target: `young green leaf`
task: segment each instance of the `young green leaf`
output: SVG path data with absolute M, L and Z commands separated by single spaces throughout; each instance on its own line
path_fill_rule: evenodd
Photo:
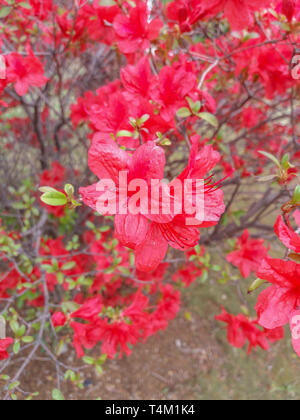
M 251 284 L 251 285 L 248 290 L 248 294 L 249 294 L 261 287 L 265 282 L 266 281 L 258 278 Z
M 207 122 L 214 127 L 216 127 L 217 128 L 219 124 L 217 119 L 213 114 L 206 112 L 201 112 L 203 113 L 199 113 L 198 116 Z
M 74 186 L 70 184 L 66 184 L 64 188 L 65 193 L 70 197 L 73 197 L 75 191 Z
M 63 265 L 62 270 L 63 271 L 67 271 L 72 269 L 76 266 L 76 262 L 74 261 L 70 261 Z
M 8 16 L 12 10 L 12 8 L 10 7 L 3 7 L 0 11 L 0 19 L 4 18 Z
M 42 186 L 44 187 L 40 187 L 39 190 L 40 192 L 44 193 L 53 192 L 57 192 L 57 190 L 51 187 L 47 186 Z
M 53 400 L 60 401 L 65 401 L 65 398 L 61 391 L 57 389 L 54 389 L 52 392 L 52 396 Z
M 41 198 L 41 201 L 46 204 L 52 206 L 62 206 L 66 205 L 68 201 L 66 195 L 63 193 L 58 191 L 54 191 L 52 192 L 48 192 L 43 194 Z
M 192 115 L 190 110 L 186 107 L 184 107 L 180 109 L 177 112 L 177 116 L 180 118 L 186 118 L 191 116 Z
M 280 170 L 282 169 L 281 166 L 280 162 L 279 161 L 276 157 L 269 153 L 264 151 L 259 151 L 259 153 L 266 157 L 270 160 L 273 161 Z
M 295 188 L 292 201 L 296 204 L 300 202 L 300 185 L 299 185 Z

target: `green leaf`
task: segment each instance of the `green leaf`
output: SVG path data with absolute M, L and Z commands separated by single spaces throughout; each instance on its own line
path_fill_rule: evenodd
M 198 116 L 207 122 L 211 125 L 217 128 L 219 125 L 217 118 L 212 114 L 207 112 L 201 112 L 203 113 L 199 113 Z
M 10 391 L 16 388 L 21 384 L 19 383 L 21 382 L 17 381 L 9 385 L 8 390 Z
M 263 151 L 259 151 L 259 153 L 266 157 L 270 160 L 274 162 L 279 169 L 281 170 L 281 165 L 277 158 L 271 154 L 267 152 Z
M 251 284 L 251 285 L 248 290 L 248 292 L 249 294 L 261 287 L 265 282 L 266 281 L 258 278 Z
M 195 105 L 194 101 L 190 98 L 188 97 L 186 97 L 186 99 L 191 109 L 193 110 L 193 109 Z
M 13 350 L 14 354 L 18 354 L 20 350 L 21 346 L 20 342 L 17 341 L 17 343 L 16 341 L 13 347 Z
M 200 279 L 200 282 L 203 284 L 207 282 L 208 278 L 208 272 L 206 271 L 204 271 Z
M 100 375 L 104 374 L 103 373 L 103 370 L 101 366 L 97 365 L 96 368 L 97 373 Z
M 64 188 L 64 190 L 68 196 L 73 197 L 75 191 L 74 186 L 70 184 L 66 184 Z
M 103 233 L 110 231 L 111 227 L 110 229 L 110 226 L 103 226 L 99 228 L 99 230 L 102 234 Z
M 129 132 L 131 131 L 124 130 L 122 130 L 117 133 L 117 137 L 133 137 L 133 133 Z
M 139 120 L 141 124 L 143 124 L 149 120 L 150 119 L 150 115 L 148 114 L 146 114 L 142 116 Z
M 106 361 L 108 356 L 106 354 L 102 354 L 98 360 L 97 359 L 97 364 L 99 365 L 103 365 Z
M 68 201 L 67 198 L 64 193 L 58 192 L 60 191 L 57 191 L 53 192 L 48 192 L 42 195 L 41 199 L 43 203 L 44 203 L 51 206 L 64 206 L 66 205 Z
M 26 208 L 25 204 L 20 202 L 15 202 L 17 203 L 13 203 L 12 207 L 14 208 L 12 209 L 19 210 L 24 210 Z
M 55 272 L 55 271 L 52 266 L 52 265 L 47 264 L 43 264 L 42 263 L 41 268 L 49 274 L 50 274 L 54 272 Z
M 3 7 L 0 11 L 0 19 L 4 18 L 8 16 L 12 10 L 12 8 L 10 7 Z
M 186 99 L 188 103 L 190 108 L 193 112 L 195 114 L 196 114 L 200 111 L 201 107 L 201 105 L 202 105 L 200 101 L 198 101 L 194 102 L 191 98 L 187 97 L 186 98 Z
M 44 193 L 53 192 L 57 192 L 57 190 L 51 187 L 47 186 L 42 186 L 44 187 L 40 187 L 39 190 L 40 192 Z
M 16 334 L 17 338 L 18 338 L 22 337 L 25 333 L 26 332 L 26 328 L 25 325 L 22 325 L 18 330 Z
M 80 306 L 74 302 L 64 302 L 62 305 L 63 312 L 65 313 L 70 312 L 74 312 L 78 310 Z
M 131 271 L 126 267 L 124 267 L 120 266 L 119 268 L 118 266 L 118 270 L 124 275 L 129 277 L 131 275 Z
M 71 261 L 63 265 L 62 270 L 63 271 L 67 271 L 72 269 L 76 266 L 76 262 L 75 261 Z
M 85 361 L 83 362 L 89 365 L 94 365 L 95 361 L 92 357 L 84 356 L 82 360 Z
M 281 164 L 283 168 L 283 169 L 287 170 L 291 167 L 290 166 L 289 160 L 290 158 L 289 154 L 285 154 L 282 159 Z
M 54 389 L 52 392 L 52 396 L 53 400 L 60 401 L 65 401 L 65 398 L 61 391 L 57 389 Z
M 199 256 L 201 252 L 201 246 L 200 245 L 196 245 L 194 249 L 195 249 L 195 251 Z
M 180 118 L 186 118 L 191 116 L 192 115 L 190 110 L 186 107 L 184 107 L 180 109 L 177 112 L 177 116 Z
M 22 2 L 17 5 L 21 7 L 29 10 L 33 8 L 31 6 L 30 4 L 25 2 Z
M 300 202 L 300 185 L 299 185 L 295 188 L 292 201 L 296 204 Z
M 87 228 L 91 229 L 92 230 L 96 229 L 95 228 L 95 226 L 91 221 L 87 221 L 86 224 Z
M 57 274 L 57 280 L 58 284 L 62 285 L 64 282 L 64 274 L 60 272 L 58 273 Z
M 17 321 L 13 320 L 10 323 L 10 327 L 15 334 L 17 334 L 18 330 L 19 330 L 19 325 Z
M 104 269 L 104 274 L 105 274 L 109 275 L 114 273 L 115 269 L 114 265 L 113 267 L 110 267 L 105 270 Z
M 172 144 L 171 140 L 168 138 L 164 138 L 166 139 L 162 139 L 159 143 L 160 146 L 171 146 Z
M 71 370 L 67 370 L 65 374 L 64 378 L 66 381 L 70 379 L 73 383 L 76 379 L 76 375 L 75 372 Z
M 30 336 L 24 336 L 22 339 L 22 341 L 26 344 L 32 343 L 34 340 L 34 338 Z

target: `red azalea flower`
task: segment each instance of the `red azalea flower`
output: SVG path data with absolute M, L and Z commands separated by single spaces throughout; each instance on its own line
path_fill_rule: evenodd
M 245 50 L 248 45 L 249 50 L 237 55 L 236 60 L 236 73 L 237 75 L 246 68 L 250 77 L 259 77 L 265 88 L 265 94 L 269 99 L 273 99 L 277 93 L 281 95 L 295 83 L 292 77 L 291 72 L 285 65 L 286 60 L 291 60 L 291 51 L 289 46 L 284 44 L 278 46 L 275 55 L 273 48 L 267 45 L 261 48 L 255 49 L 255 53 L 249 51 L 261 41 L 259 39 L 255 40 L 250 40 L 245 42 Z M 253 54 L 255 54 L 255 60 L 253 55 Z
M 208 227 L 216 224 L 224 210 L 223 195 L 221 191 L 208 186 L 205 190 L 204 215 L 204 221 L 193 226 L 188 226 L 186 214 L 179 215 L 167 214 L 151 215 L 150 210 L 147 215 L 130 213 L 125 215 L 117 214 L 115 218 L 116 235 L 122 244 L 135 250 L 136 266 L 139 271 L 148 272 L 156 269 L 165 256 L 169 245 L 177 249 L 186 250 L 196 245 L 200 239 L 199 227 Z M 120 149 L 112 139 L 96 134 L 89 152 L 89 167 L 101 179 L 111 179 L 119 189 L 119 171 L 127 171 L 129 184 L 131 180 L 140 179 L 145 180 L 147 184 L 151 186 L 151 180 L 162 180 L 164 175 L 165 161 L 164 151 L 153 142 L 149 142 L 138 148 L 132 156 Z M 205 146 L 198 154 L 198 142 L 193 142 L 189 163 L 186 169 L 178 178 L 182 182 L 187 179 L 204 179 L 206 173 L 213 169 L 219 159 L 219 154 L 209 146 Z M 97 184 L 85 188 L 81 188 L 80 193 L 85 203 L 94 209 L 97 209 L 97 202 L 101 197 L 102 193 L 97 192 Z M 162 208 L 164 203 L 160 201 L 158 206 Z
M 224 15 L 228 20 L 231 26 L 232 30 L 240 30 L 247 29 L 249 25 L 253 23 L 253 13 L 258 10 L 265 6 L 269 6 L 269 0 L 204 0 L 204 4 L 206 7 L 208 12 L 212 14 L 217 14 L 222 11 L 224 11 Z
M 129 356 L 132 351 L 128 345 L 136 345 L 140 337 L 138 329 L 124 321 L 120 322 L 109 323 L 106 319 L 99 324 L 99 339 L 103 341 L 101 349 L 102 353 L 107 355 L 111 359 L 115 356 L 118 351 L 120 351 L 120 359 L 124 353 Z
M 84 93 L 83 97 L 79 97 L 76 104 L 71 105 L 71 117 L 73 124 L 75 128 L 80 124 L 88 121 L 90 116 L 97 113 L 99 114 L 104 112 L 101 108 L 109 106 L 109 99 L 113 94 L 118 92 L 120 88 L 120 80 L 115 81 L 107 84 L 98 89 L 96 93 L 88 91 Z
M 224 323 L 228 324 L 228 342 L 234 347 L 238 348 L 242 348 L 245 344 L 248 339 L 249 344 L 248 353 L 249 355 L 253 348 L 260 347 L 264 350 L 269 350 L 269 342 L 274 342 L 282 339 L 284 335 L 284 332 L 282 328 L 278 328 L 274 330 L 260 330 L 258 327 L 257 320 L 249 320 L 245 315 L 241 314 L 237 316 L 232 315 L 226 312 L 226 311 L 223 307 L 221 315 L 215 317 L 215 319 Z
M 160 19 L 155 19 L 148 23 L 148 11 L 147 4 L 141 1 L 136 6 L 131 9 L 128 16 L 120 14 L 115 18 L 113 25 L 118 41 L 118 46 L 121 52 L 125 54 L 131 54 L 139 51 L 141 52 L 150 47 L 150 42 L 158 37 L 163 24 Z
M 288 21 L 290 21 L 291 22 L 293 18 L 296 6 L 296 4 L 295 0 L 283 0 L 282 5 L 282 13 L 287 17 Z
M 12 53 L 6 56 L 7 64 L 7 75 L 8 81 L 14 83 L 15 89 L 18 95 L 23 96 L 28 92 L 30 86 L 41 87 L 45 85 L 48 80 L 44 74 L 44 69 L 42 64 L 38 58 L 34 56 L 32 52 L 25 58 L 17 53 Z
M 242 236 L 237 240 L 236 249 L 227 256 L 227 261 L 240 269 L 241 275 L 245 278 L 249 277 L 252 272 L 256 272 L 259 266 L 262 259 L 266 257 L 268 253 L 268 249 L 264 245 L 264 239 L 251 239 L 248 229 L 247 231 L 246 229 Z
M 300 306 L 300 265 L 294 262 L 277 259 L 266 258 L 257 273 L 258 277 L 273 284 L 265 290 L 259 295 L 256 307 L 259 324 L 265 328 L 272 329 L 284 326 L 290 322 L 292 331 L 294 330 L 292 325 L 294 316 Z M 296 352 L 300 356 L 299 340 L 296 340 L 293 334 L 293 344 Z
M 67 258 L 68 254 L 68 252 L 65 248 L 63 244 L 63 237 L 58 237 L 60 238 L 54 239 L 42 240 L 41 242 L 40 255 L 53 257 L 64 256 Z
M 87 349 L 92 349 L 96 345 L 99 340 L 95 336 L 96 330 L 94 325 L 87 324 L 83 324 L 78 322 L 71 322 L 70 327 L 74 330 L 73 345 L 79 358 L 83 357 L 84 355 L 83 347 Z
M 142 281 L 156 284 L 160 283 L 164 279 L 166 272 L 170 265 L 169 263 L 161 263 L 157 268 L 157 269 L 150 273 L 141 272 L 137 271 L 137 277 L 139 281 Z
M 183 283 L 185 287 L 189 287 L 192 283 L 196 281 L 196 279 L 202 275 L 202 270 L 197 267 L 193 264 L 189 262 L 184 268 L 180 269 L 172 276 L 172 280 L 175 282 L 179 281 Z
M 100 313 L 101 313 L 103 305 L 102 306 L 102 301 L 100 297 L 90 299 L 79 308 L 76 312 L 72 313 L 72 318 L 80 318 L 88 321 L 92 321 L 96 318 L 98 318 Z
M 274 228 L 276 234 L 282 243 L 289 249 L 296 252 L 296 253 L 300 253 L 300 236 L 288 227 L 285 223 L 282 216 L 279 216 L 277 220 Z
M 10 297 L 10 295 L 9 291 L 11 290 L 15 290 L 21 280 L 21 279 L 17 271 L 12 269 L 12 270 L 7 272 L 0 276 L 0 297 L 5 299 Z
M 283 339 L 285 335 L 284 328 L 282 327 L 277 327 L 279 328 L 271 329 L 272 330 L 264 328 L 264 331 L 267 338 L 271 343 L 274 343 Z
M 190 32 L 192 30 L 192 26 L 205 16 L 207 12 L 206 8 L 196 0 L 188 1 L 190 0 L 179 0 L 181 1 L 176 1 L 168 4 L 167 9 L 167 15 L 169 20 L 174 21 L 178 21 L 180 28 L 182 33 L 186 32 Z
M 85 2 L 85 7 L 82 7 L 79 14 L 79 21 L 88 32 L 89 36 L 92 40 L 106 44 L 110 46 L 115 42 L 115 36 L 114 31 L 112 25 L 115 18 L 120 12 L 120 8 L 116 5 L 110 6 L 100 6 L 98 1 L 93 1 L 93 4 L 87 5 Z M 94 17 L 97 16 L 97 19 Z M 85 23 L 88 22 L 88 25 Z
M 158 304 L 155 314 L 156 318 L 160 318 L 161 320 L 165 320 L 170 321 L 175 318 L 180 308 L 181 298 L 180 291 L 174 289 L 173 285 L 168 284 L 166 285 L 162 285 L 160 288 L 162 295 L 161 301 Z
M 77 351 L 78 356 L 82 357 L 84 354 L 82 347 L 89 349 L 93 348 L 98 342 L 102 342 L 102 353 L 107 355 L 109 358 L 113 358 L 118 351 L 120 351 L 120 358 L 124 353 L 127 355 L 132 354 L 128 344 L 135 345 L 141 336 L 141 331 L 147 323 L 146 320 L 150 316 L 144 311 L 149 302 L 148 298 L 138 291 L 131 306 L 124 310 L 121 314 L 118 320 L 112 322 L 106 318 L 102 320 L 99 316 L 102 306 L 98 298 L 92 299 L 86 304 L 83 305 L 79 310 L 72 314 L 72 318 L 81 318 L 90 322 L 89 324 L 83 324 L 75 322 L 71 323 L 71 326 L 74 330 L 74 345 Z
M 257 273 L 258 277 L 273 284 L 260 294 L 257 304 L 256 309 L 259 316 L 259 322 L 263 327 L 271 329 L 285 325 L 289 322 L 290 314 L 297 308 L 300 303 L 300 265 L 294 262 L 268 258 L 263 261 Z
M 108 101 L 102 105 L 93 107 L 90 111 L 90 120 L 97 131 L 109 134 L 113 133 L 115 135 L 122 129 L 130 128 L 129 122 L 128 107 L 126 101 L 122 92 L 116 92 L 109 96 Z
M 123 85 L 127 92 L 131 94 L 133 98 L 141 98 L 139 97 L 147 98 L 149 97 L 149 93 L 153 79 L 151 71 L 150 63 L 148 57 L 144 57 L 135 65 L 129 65 L 121 70 L 121 80 Z
M 172 285 L 168 284 L 166 285 L 160 285 L 160 291 L 162 295 L 160 300 L 157 305 L 157 309 L 151 314 L 148 321 L 144 326 L 143 336 L 145 340 L 146 339 L 160 330 L 163 330 L 167 328 L 169 322 L 175 318 L 179 311 L 181 302 L 181 295 L 179 291 L 174 289 Z
M 67 318 L 65 314 L 61 312 L 57 312 L 52 315 L 52 323 L 54 327 L 55 328 L 59 327 L 63 327 L 66 323 L 67 322 Z
M 7 338 L 5 339 L 0 339 L 0 360 L 4 360 L 9 358 L 9 354 L 8 354 L 7 350 L 14 342 L 15 341 L 11 338 Z
M 53 1 L 51 0 L 43 0 L 43 2 L 42 2 L 39 0 L 29 0 L 35 16 L 41 19 L 41 20 L 45 20 L 53 9 Z M 22 13 L 24 13 L 23 11 L 22 9 Z
M 160 105 L 161 108 L 160 113 L 161 117 L 168 122 L 173 121 L 177 111 L 180 108 L 186 106 L 186 97 L 191 96 L 197 89 L 197 78 L 193 72 L 188 72 L 182 68 L 168 67 L 166 66 L 160 71 L 158 83 L 152 86 L 151 93 L 151 98 Z
M 46 186 L 52 187 L 54 188 L 61 185 L 65 177 L 66 170 L 65 169 L 59 162 L 56 161 L 52 163 L 51 168 L 50 170 L 46 170 L 41 174 L 40 179 L 40 185 L 42 186 Z
M 259 109 L 252 107 L 247 107 L 243 109 L 242 114 L 242 123 L 247 129 L 254 127 L 258 124 L 260 120 L 264 119 L 265 117 L 262 111 Z

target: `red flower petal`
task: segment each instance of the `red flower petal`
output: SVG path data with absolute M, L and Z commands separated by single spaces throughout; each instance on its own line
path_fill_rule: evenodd
M 282 216 L 279 216 L 276 222 L 274 229 L 276 234 L 282 243 L 288 248 L 298 253 L 300 252 L 300 236 L 298 235 L 287 227 L 287 226 L 284 222 Z
M 149 227 L 149 223 L 147 219 L 142 215 L 133 215 L 130 214 L 126 215 L 116 215 L 115 220 L 115 232 L 117 237 L 123 245 L 128 247 L 134 249 L 145 240 Z
M 265 328 L 272 329 L 283 326 L 289 323 L 289 321 L 291 314 L 294 310 L 297 302 L 297 297 L 290 293 L 288 289 L 284 289 L 276 286 L 271 286 L 261 293 L 258 298 L 256 309 L 258 316 L 258 320 L 259 324 Z
M 93 140 L 92 145 L 89 151 L 89 166 L 92 172 L 100 178 L 98 179 L 112 179 L 118 186 L 119 176 L 119 172 L 127 170 L 130 158 L 126 152 L 119 148 L 117 144 L 108 136 L 103 135 L 99 133 L 94 136 Z
M 167 252 L 168 247 L 168 243 L 163 237 L 159 228 L 158 224 L 152 223 L 144 242 L 137 246 L 135 254 L 136 260 L 136 266 L 137 270 L 144 272 L 149 272 L 155 270 L 163 259 L 164 259 Z

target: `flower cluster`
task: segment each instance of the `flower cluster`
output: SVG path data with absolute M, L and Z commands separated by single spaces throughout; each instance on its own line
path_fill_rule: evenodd
M 294 348 L 300 357 L 300 189 L 299 185 L 300 61 L 300 0 L 180 0 L 165 2 L 138 0 L 103 1 L 19 0 L 0 0 L 0 136 L 0 202 L 0 316 L 4 318 L 6 333 L 0 340 L 0 360 L 11 357 L 20 368 L 4 389 L 6 398 L 16 398 L 21 388 L 17 384 L 24 370 L 40 351 L 56 368 L 59 383 L 65 366 L 58 357 L 71 346 L 76 354 L 100 373 L 104 359 L 131 354 L 133 346 L 166 328 L 178 313 L 190 287 L 213 285 L 214 290 L 233 284 L 238 292 L 242 314 L 235 316 L 225 310 L 215 319 L 228 325 L 228 342 L 239 349 L 249 342 L 249 352 L 258 347 L 268 351 L 271 344 L 283 338 L 283 326 L 290 324 Z M 257 298 L 256 316 L 252 316 L 245 291 L 252 275 L 258 277 L 248 290 L 252 293 L 269 283 Z M 65 372 L 75 384 L 81 381 L 74 372 Z M 154 185 L 158 185 L 158 194 L 153 198 Z

